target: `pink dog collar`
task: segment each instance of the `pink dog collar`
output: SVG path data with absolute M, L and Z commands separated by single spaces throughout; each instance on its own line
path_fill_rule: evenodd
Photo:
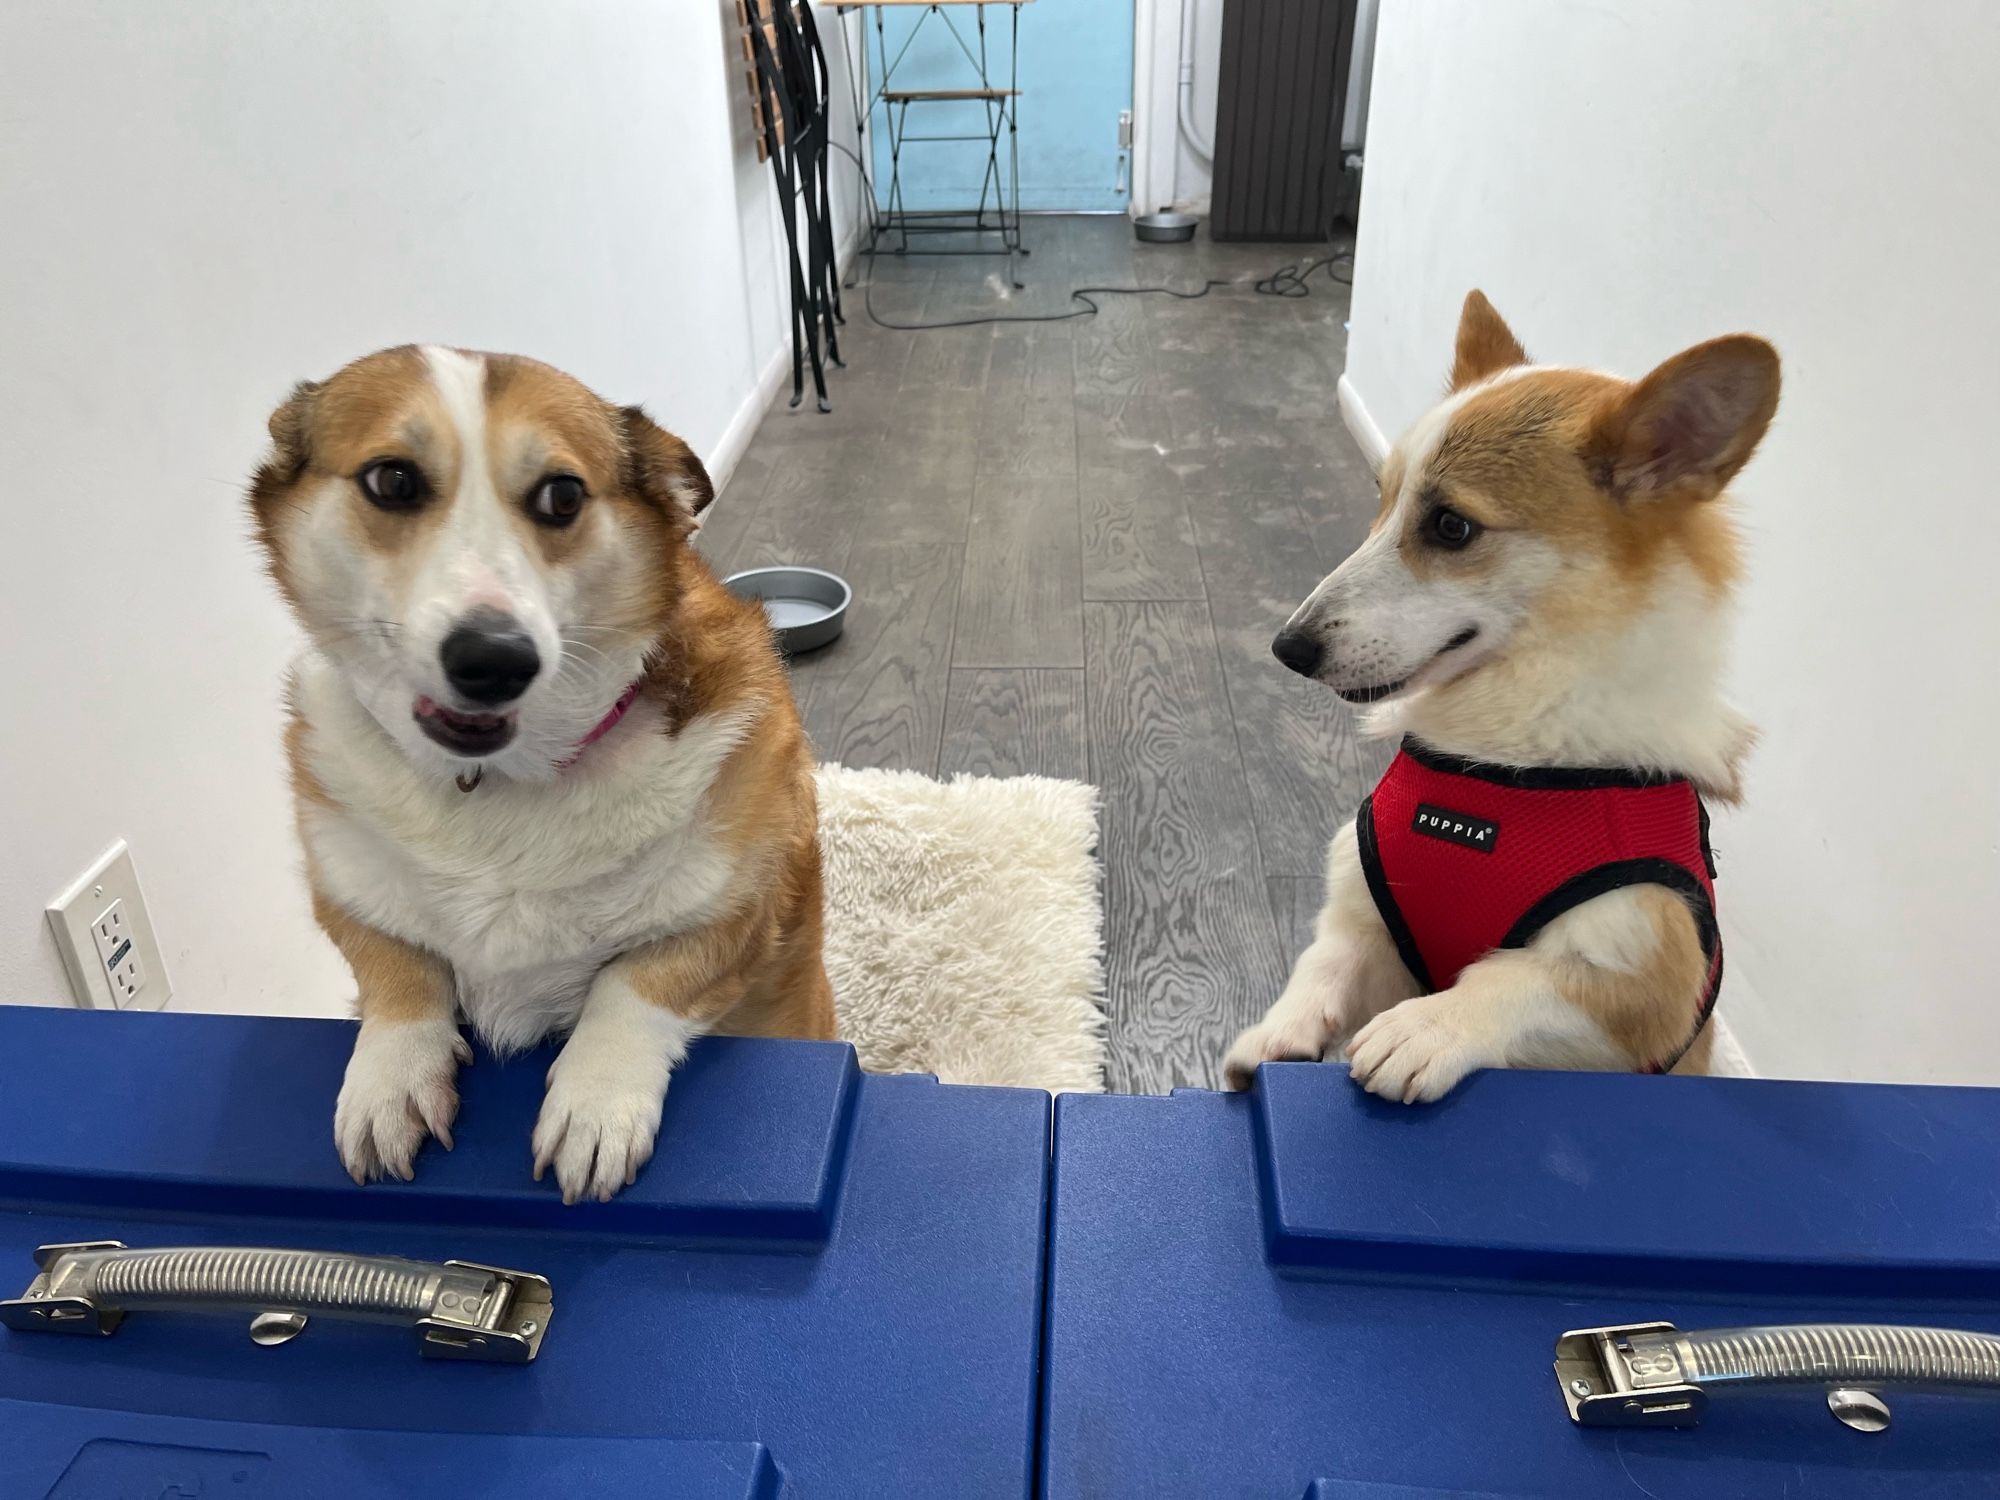
M 575 765 L 588 747 L 610 732 L 624 717 L 636 701 L 642 687 L 642 680 L 634 680 L 621 695 L 608 712 L 587 734 L 568 757 L 556 764 L 558 769 L 565 770 Z

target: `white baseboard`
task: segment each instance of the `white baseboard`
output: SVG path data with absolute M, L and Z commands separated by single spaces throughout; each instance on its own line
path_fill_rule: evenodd
M 767 412 L 784 385 L 790 367 L 791 345 L 788 332 L 770 353 L 751 391 L 744 397 L 704 464 L 718 496 L 725 490 Z M 843 280 L 861 244 L 864 226 L 858 223 L 836 258 L 836 278 Z
M 1337 384 L 1338 404 L 1345 424 L 1371 466 L 1379 466 L 1388 452 L 1389 444 L 1348 374 L 1342 373 Z
M 743 399 L 704 464 L 717 494 L 723 493 L 751 443 L 766 411 L 782 388 L 789 369 L 789 342 L 772 351 L 750 392 Z

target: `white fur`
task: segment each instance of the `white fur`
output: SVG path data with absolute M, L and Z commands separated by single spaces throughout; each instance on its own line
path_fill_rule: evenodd
M 572 1035 L 549 1070 L 545 1100 L 532 1136 L 537 1181 L 552 1164 L 566 1204 L 587 1196 L 606 1201 L 631 1182 L 652 1153 L 671 1072 L 708 1028 L 650 1001 L 633 988 L 622 965 L 614 964 L 597 976 Z
M 471 1052 L 449 1017 L 415 1021 L 365 1020 L 360 1027 L 336 1105 L 335 1140 L 343 1163 L 358 1183 L 388 1174 L 411 1180 L 415 1155 L 427 1132 L 449 1150 L 452 1144 L 451 1127 L 458 1105 L 454 1079 L 458 1065 L 471 1060 Z
M 1471 965 L 1453 988 L 1393 1005 L 1361 1029 L 1346 1049 L 1354 1079 L 1373 1094 L 1404 1103 L 1433 1102 L 1455 1087 L 1469 1073 L 1481 1067 L 1612 1068 L 1623 1066 L 1616 1049 L 1593 1021 L 1554 992 L 1543 964 L 1527 954 L 1502 951 Z
M 1450 698 L 1420 691 L 1378 706 L 1368 714 L 1364 726 L 1372 736 L 1415 734 L 1438 749 L 1475 759 L 1522 765 L 1624 766 L 1686 774 L 1708 788 L 1734 785 L 1736 763 L 1752 731 L 1719 692 L 1733 611 L 1729 599 L 1710 590 L 1685 564 L 1675 564 L 1656 579 L 1648 606 L 1618 632 L 1600 640 L 1540 641 L 1487 668 L 1480 678 L 1460 684 Z
M 560 655 L 561 643 L 548 594 L 558 581 L 536 567 L 492 463 L 485 407 L 485 358 L 431 345 L 422 351 L 434 387 L 455 430 L 459 458 L 452 492 L 439 498 L 446 503 L 442 527 L 412 579 L 403 637 L 426 691 L 439 701 L 451 702 L 450 690 L 436 664 L 439 645 L 468 611 L 482 605 L 518 619 L 547 663 Z
M 652 707 L 642 701 L 578 763 L 551 783 L 521 783 L 490 776 L 472 794 L 406 757 L 355 699 L 341 674 L 311 657 L 295 671 L 294 698 L 306 720 L 306 762 L 336 806 L 305 804 L 301 826 L 316 878 L 326 895 L 367 924 L 444 957 L 452 966 L 463 1014 L 496 1049 L 523 1049 L 571 1025 L 599 968 L 640 943 L 701 927 L 724 915 L 734 866 L 704 811 L 704 797 L 719 768 L 752 728 L 743 715 L 704 715 L 669 737 Z
M 1273 1060 L 1319 1060 L 1333 1058 L 1360 1027 L 1385 1008 L 1418 992 L 1373 904 L 1360 863 L 1355 821 L 1349 820 L 1335 835 L 1328 848 L 1325 901 L 1316 923 L 1314 939 L 1298 960 L 1286 987 L 1261 1022 L 1242 1033 L 1224 1058 L 1225 1075 L 1232 1088 L 1247 1088 L 1258 1063 Z

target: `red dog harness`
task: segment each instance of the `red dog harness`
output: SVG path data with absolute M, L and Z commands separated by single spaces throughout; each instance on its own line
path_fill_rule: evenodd
M 1553 920 L 1595 896 L 1635 884 L 1659 884 L 1682 894 L 1693 911 L 1709 975 L 1685 1044 L 1643 1070 L 1664 1073 L 1678 1061 L 1706 1025 L 1721 984 L 1723 954 L 1716 922 L 1707 811 L 1688 779 L 1622 769 L 1510 767 L 1463 761 L 1408 739 L 1356 816 L 1360 858 L 1372 897 L 1408 969 L 1427 994 L 1452 986 L 1466 967 L 1496 949 L 1525 947 Z

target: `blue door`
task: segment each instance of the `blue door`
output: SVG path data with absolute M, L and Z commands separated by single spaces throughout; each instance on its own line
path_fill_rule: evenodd
M 1022 3 L 863 6 L 858 15 L 866 47 L 866 86 L 875 101 L 869 124 L 878 203 L 888 208 L 892 174 L 901 182 L 901 208 L 921 212 L 977 208 L 984 188 L 992 209 L 988 135 L 998 126 L 998 179 L 1011 190 L 1012 146 L 1017 146 L 1021 206 L 1024 211 L 1112 212 L 1126 209 L 1129 175 L 1128 150 L 1121 145 L 1120 116 L 1131 109 L 1134 27 L 1132 0 L 1026 0 Z M 1017 97 L 890 101 L 897 95 L 1019 89 Z M 891 110 L 904 140 L 896 162 L 891 158 Z M 1010 142 L 1003 110 L 1014 109 L 1019 134 Z

